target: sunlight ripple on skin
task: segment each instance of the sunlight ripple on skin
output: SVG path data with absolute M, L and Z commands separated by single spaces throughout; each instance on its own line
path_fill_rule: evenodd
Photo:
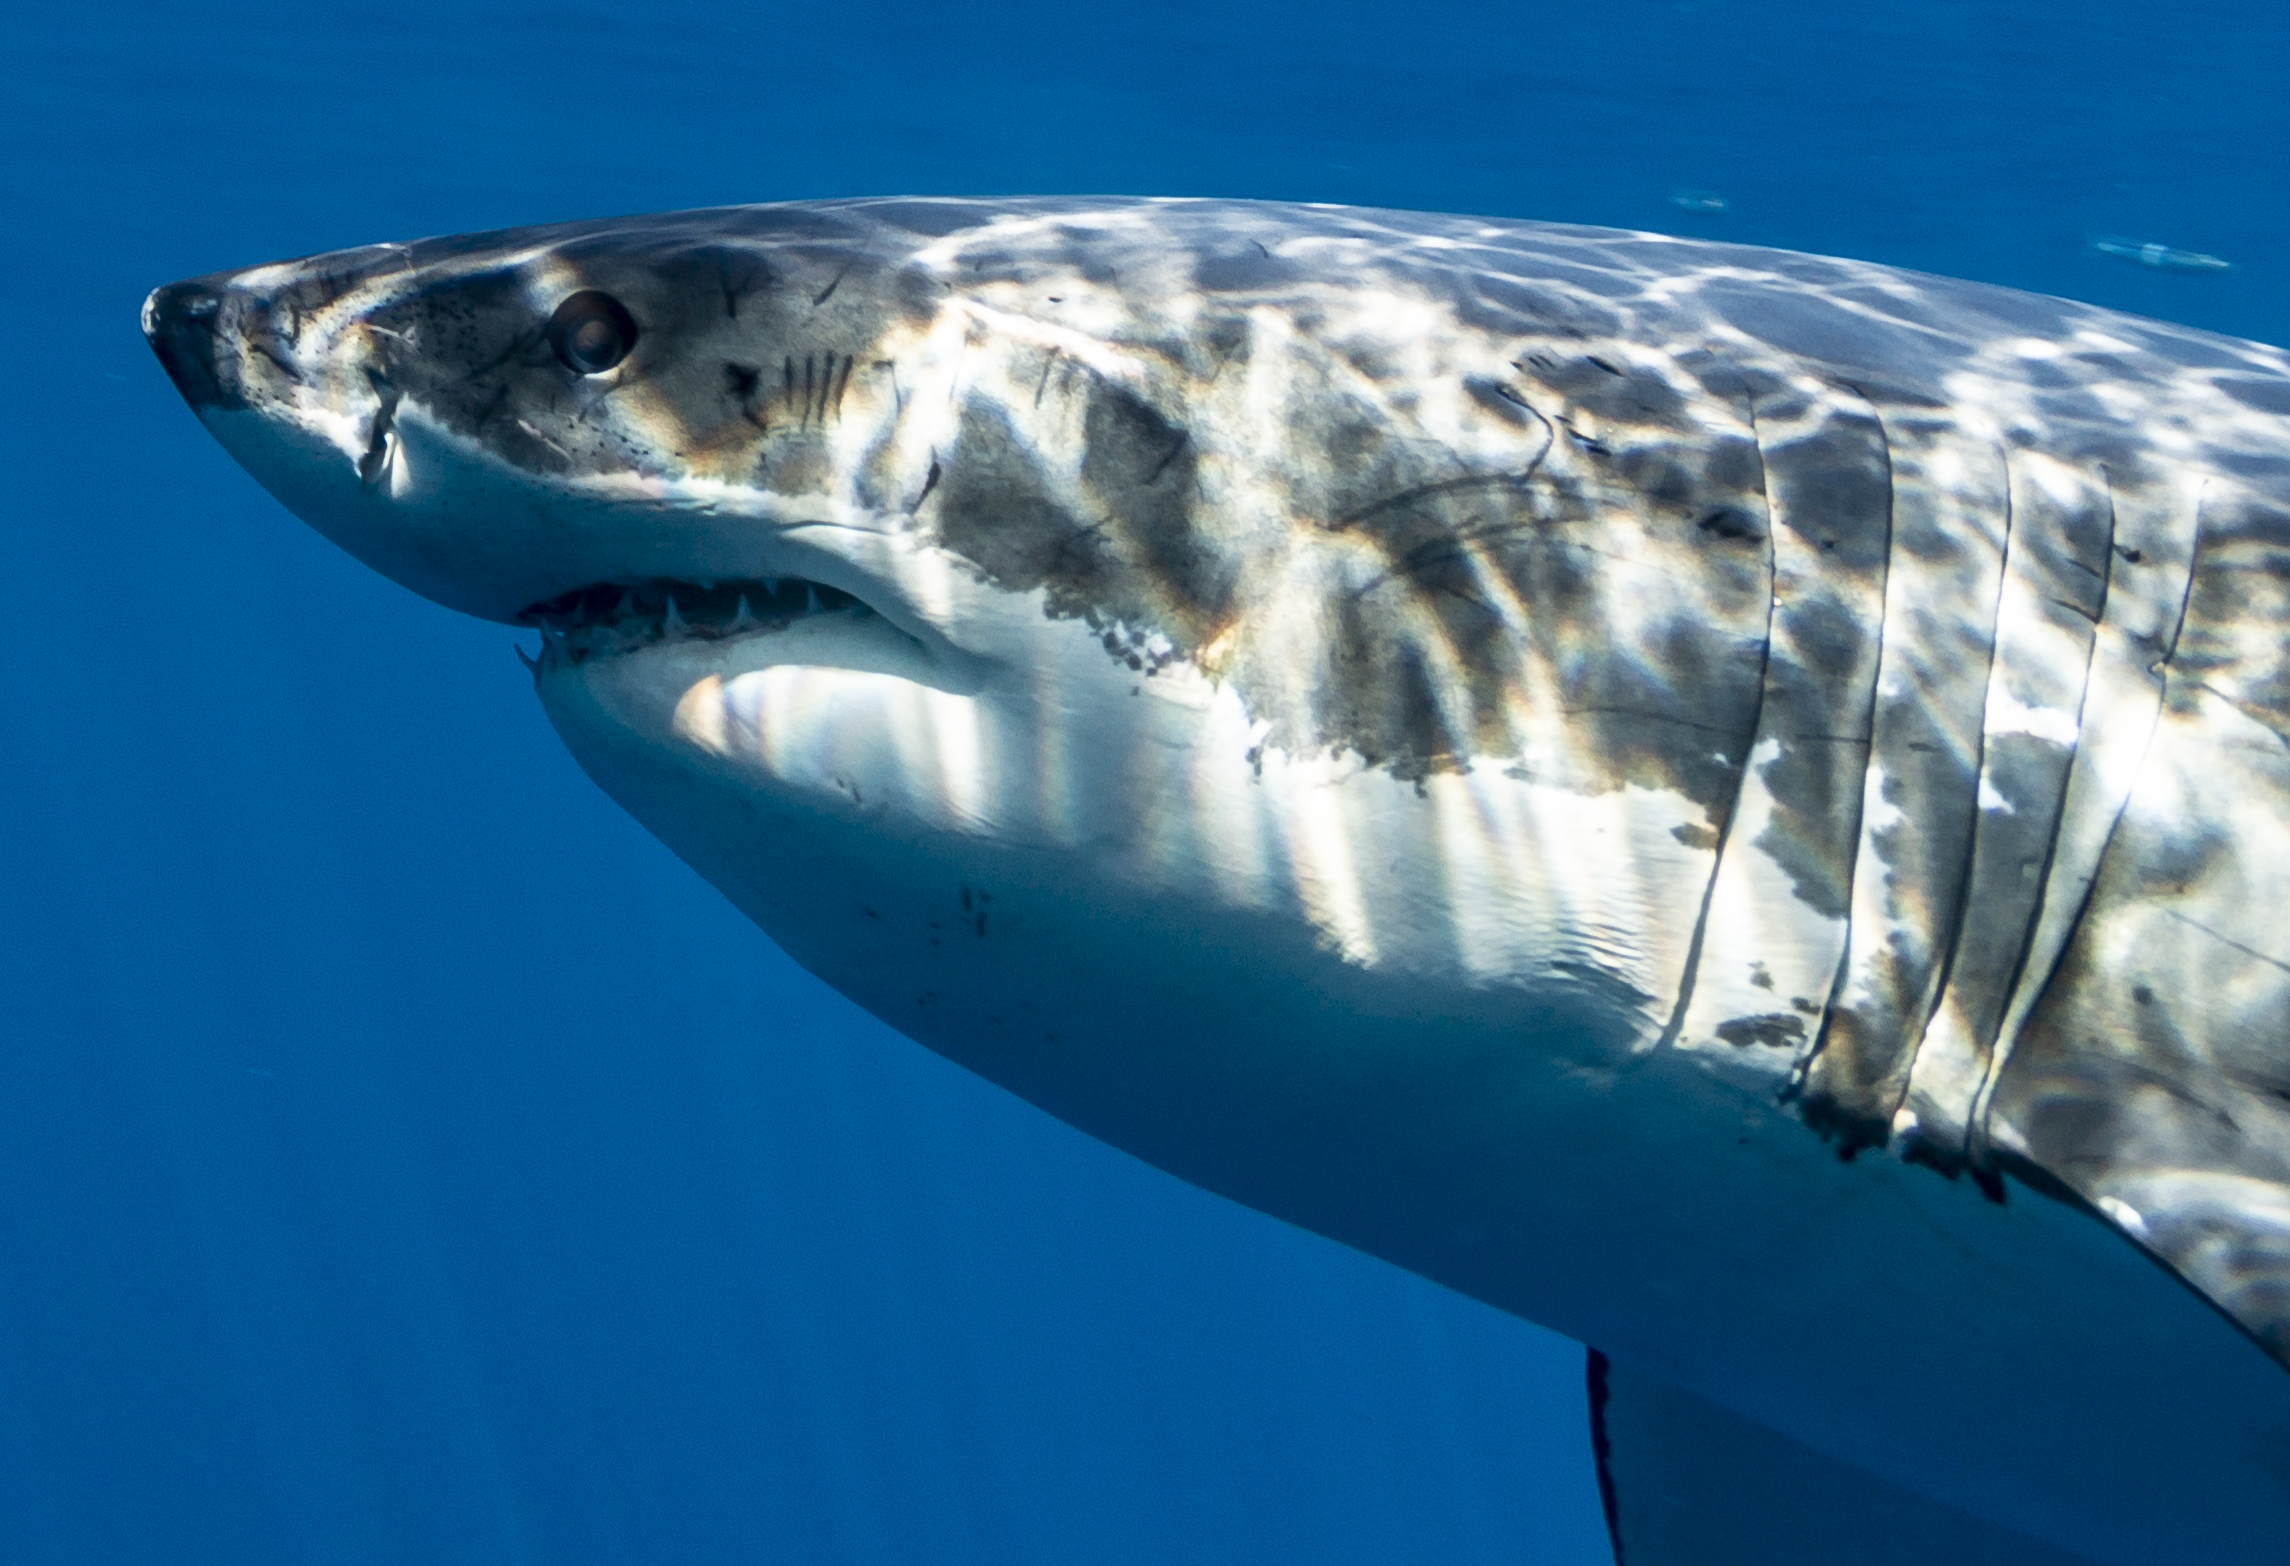
M 721 209 L 358 251 L 170 285 L 146 307 L 153 346 L 225 448 L 331 539 L 437 602 L 542 633 L 534 688 L 570 748 L 601 784 L 819 975 L 914 1038 L 1141 1159 L 1587 1341 L 1744 1434 L 1779 1431 L 1847 1488 L 1879 1476 L 1960 1514 L 2129 1566 L 2201 1538 L 2217 1566 L 2272 1566 L 2290 1508 L 2264 1453 L 2290 1450 L 2290 964 L 2277 913 L 2290 899 L 2290 686 L 2281 637 L 2290 549 L 2290 363 L 2278 349 L 1875 265 L 1575 227 L 1233 201 L 917 198 Z

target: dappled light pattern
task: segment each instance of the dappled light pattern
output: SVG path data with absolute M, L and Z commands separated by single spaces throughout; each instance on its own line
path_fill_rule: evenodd
M 2279 351 L 2073 304 L 1851 262 L 1553 225 L 1241 202 L 865 200 L 731 209 L 371 248 L 163 289 L 147 323 L 179 385 L 251 469 L 347 548 L 445 603 L 544 627 L 543 696 L 619 745 L 669 747 L 711 776 L 825 802 L 887 832 L 943 833 L 1223 909 L 1296 911 L 1345 962 L 1517 991 L 1527 1015 L 1597 1015 L 1567 1070 L 1613 1078 L 1677 1057 L 1794 1110 L 1845 1155 L 1880 1148 L 2002 1192 L 2004 1174 L 2102 1213 L 2290 1362 L 2290 662 L 2290 366 Z M 606 295 L 636 334 L 599 370 L 552 346 L 550 313 L 580 289 Z

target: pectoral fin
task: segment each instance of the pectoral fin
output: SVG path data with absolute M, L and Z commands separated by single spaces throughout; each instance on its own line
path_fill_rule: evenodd
M 1692 1395 L 1614 1364 L 1594 1348 L 1587 1356 L 1591 1425 L 1601 1495 L 1617 1566 L 1934 1566 L 2092 1566 L 2087 1558 L 1945 1506 L 1833 1459 Z

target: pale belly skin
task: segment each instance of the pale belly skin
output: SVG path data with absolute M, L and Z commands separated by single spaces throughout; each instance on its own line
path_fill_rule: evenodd
M 2279 351 L 2069 304 L 1848 262 L 1535 224 L 1243 203 L 1058 200 L 798 203 L 380 247 L 180 284 L 153 296 L 145 328 L 209 429 L 287 505 L 365 561 L 442 603 L 544 630 L 535 689 L 579 764 L 801 963 L 897 1029 L 1090 1134 L 1185 1179 L 1595 1345 L 1626 1365 L 1935 1499 L 2109 1563 L 2277 1561 L 2290 1530 L 2290 973 L 2290 658 L 2290 365 Z
M 1580 1340 L 1826 1451 L 1993 1519 L 2124 1566 L 2181 1558 L 2193 1536 L 2219 1561 L 2275 1560 L 2290 1505 L 2290 1377 L 2185 1283 L 2083 1211 L 2015 1185 L 2000 1205 L 1971 1184 L 1873 1156 L 1846 1163 L 1754 1084 L 1724 1079 L 1675 1053 L 1640 1055 L 1593 997 L 1541 1005 L 1516 986 L 1346 962 L 1289 913 L 1219 906 L 1059 852 L 1013 853 L 1005 840 L 905 831 L 862 803 L 826 818 L 814 792 L 789 790 L 733 761 L 694 766 L 668 748 L 628 747 L 628 728 L 673 727 L 647 683 L 608 663 L 543 676 L 540 695 L 570 750 L 597 781 L 803 964 L 898 1030 L 1086 1132 L 1193 1183 L 1353 1246 Z M 1408 785 L 1362 773 L 1347 782 L 1403 814 L 1423 804 Z M 1109 670 L 1098 700 L 1136 701 Z

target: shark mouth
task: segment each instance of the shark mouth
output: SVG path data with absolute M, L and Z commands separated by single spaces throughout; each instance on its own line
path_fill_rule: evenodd
M 782 630 L 802 620 L 825 616 L 866 619 L 874 613 L 864 602 L 846 591 L 798 578 L 761 578 L 707 583 L 663 580 L 593 584 L 526 607 L 516 617 L 517 623 L 542 631 L 544 661 L 574 664 L 631 653 L 651 646 L 693 640 L 723 641 L 749 635 Z

